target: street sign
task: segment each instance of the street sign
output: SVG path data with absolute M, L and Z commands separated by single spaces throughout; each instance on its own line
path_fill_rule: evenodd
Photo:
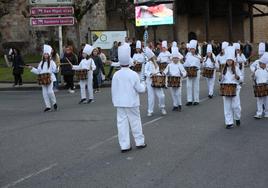
M 33 26 L 63 26 L 74 25 L 74 17 L 49 17 L 45 18 L 31 18 L 30 20 L 30 24 Z
M 32 7 L 30 12 L 31 14 L 31 16 L 60 16 L 73 15 L 74 13 L 74 8 L 72 7 L 68 7 L 68 6 L 66 7 Z
M 68 5 L 66 4 L 70 5 L 73 4 L 73 0 L 29 0 L 31 5 Z

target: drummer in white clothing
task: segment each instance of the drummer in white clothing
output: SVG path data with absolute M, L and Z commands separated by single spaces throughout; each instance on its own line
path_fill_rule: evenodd
M 56 81 L 56 78 L 54 73 L 58 73 L 58 69 L 55 63 L 51 58 L 52 47 L 48 45 L 44 45 L 43 50 L 43 60 L 39 63 L 38 68 L 35 68 L 31 66 L 28 66 L 28 68 L 30 68 L 32 73 L 39 75 L 46 74 L 46 73 L 50 74 L 50 83 L 44 84 L 42 84 L 42 91 L 43 97 L 46 107 L 44 110 L 44 112 L 52 111 L 51 110 L 51 106 L 52 104 L 55 111 L 56 109 L 57 111 L 58 107 L 56 103 L 56 98 L 53 89 L 53 82 Z
M 191 40 L 189 45 L 190 49 L 190 54 L 189 52 L 187 56 L 184 65 L 185 69 L 193 67 L 195 67 L 197 73 L 195 77 L 189 77 L 189 75 L 188 74 L 187 83 L 187 106 L 196 105 L 200 104 L 199 103 L 199 90 L 200 72 L 201 64 L 202 60 L 200 55 L 198 54 L 196 50 L 197 46 L 197 41 L 195 40 Z
M 235 121 L 237 126 L 240 126 L 241 113 L 240 96 L 240 91 L 241 87 L 240 84 L 243 79 L 243 75 L 241 73 L 240 69 L 236 66 L 235 65 L 235 49 L 233 46 L 229 46 L 226 50 L 226 64 L 223 70 L 221 81 L 222 84 L 236 84 L 236 87 L 235 96 L 225 96 L 223 97 L 224 109 L 224 113 L 225 119 L 226 129 L 230 129 L 234 127 L 234 119 Z
M 144 72 L 143 69 L 144 69 L 145 57 L 143 52 L 142 51 L 142 45 L 141 41 L 138 40 L 136 43 L 136 52 L 133 56 L 132 58 L 133 60 L 133 67 L 140 65 L 142 65 L 142 67 L 141 71 L 137 71 L 138 75 L 139 73 L 140 78 L 142 78 L 142 72 Z
M 159 65 L 157 64 L 155 55 L 151 49 L 147 47 L 146 48 L 145 53 L 148 59 L 148 61 L 145 66 L 145 72 L 147 89 L 148 97 L 148 112 L 147 116 L 152 116 L 154 111 L 155 98 L 155 94 L 157 96 L 159 104 L 159 107 L 161 111 L 162 115 L 166 115 L 167 113 L 165 109 L 165 96 L 164 92 L 162 88 L 156 88 L 152 87 L 152 78 L 150 78 L 154 75 L 160 75 Z
M 172 50 L 172 63 L 168 64 L 168 65 L 164 71 L 165 75 L 175 77 L 180 77 L 180 87 L 170 87 L 170 90 L 173 101 L 173 111 L 181 111 L 182 107 L 181 93 L 182 91 L 182 80 L 185 76 L 186 78 L 187 73 L 182 64 L 181 63 L 182 59 L 183 61 L 183 57 L 181 53 L 180 55 L 178 48 L 173 46 L 171 50 Z
M 130 127 L 135 140 L 136 148 L 141 149 L 146 147 L 145 141 L 143 133 L 142 128 L 140 113 L 140 104 L 139 93 L 144 93 L 146 88 L 144 83 L 141 83 L 138 74 L 129 68 L 130 58 L 130 49 L 129 45 L 125 44 L 118 48 L 118 56 L 121 67 L 121 69 L 114 74 L 112 81 L 112 101 L 114 106 L 117 110 L 117 118 L 118 138 L 122 153 L 129 152 L 132 148 L 130 142 Z
M 87 70 L 87 79 L 78 81 L 80 85 L 81 99 L 79 103 L 80 104 L 86 103 L 90 103 L 92 102 L 94 98 L 93 93 L 93 72 L 96 68 L 96 66 L 93 59 L 91 57 L 92 52 L 94 49 L 93 47 L 88 44 L 86 44 L 83 50 L 83 58 L 79 65 L 72 65 L 72 69 L 75 70 Z M 87 85 L 88 95 L 88 101 L 87 98 L 86 91 L 86 87 Z
M 215 56 L 212 51 L 212 46 L 213 45 L 209 44 L 207 46 L 207 54 L 205 58 L 204 59 L 203 68 L 205 69 L 207 68 L 213 70 L 213 74 L 212 77 L 206 77 L 206 79 L 208 87 L 208 96 L 210 99 L 213 98 L 214 92 L 214 88 L 216 73 L 216 69 L 219 69 L 219 66 L 215 59 Z

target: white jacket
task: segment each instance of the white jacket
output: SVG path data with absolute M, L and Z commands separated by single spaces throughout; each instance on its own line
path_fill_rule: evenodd
M 259 67 L 259 69 L 258 67 L 254 74 L 255 78 L 257 84 L 261 84 L 265 83 L 268 84 L 268 72 L 267 68 L 265 69 L 263 69 Z
M 226 56 L 224 55 L 219 55 L 221 54 L 217 55 L 216 60 L 216 61 L 219 65 L 223 65 L 226 64 Z
M 235 84 L 239 85 L 241 82 L 242 80 L 243 82 L 243 75 L 238 67 L 234 67 L 236 68 L 236 75 L 239 76 L 240 79 L 239 80 L 235 79 L 235 76 L 231 70 L 230 66 L 229 68 L 228 66 L 227 71 L 225 75 L 223 74 L 222 73 L 222 78 L 221 83 L 230 84 Z
M 168 51 L 164 51 L 166 52 L 162 52 L 158 55 L 157 60 L 158 62 L 163 63 L 170 63 L 171 61 L 171 53 Z
M 87 59 L 89 60 L 85 59 L 81 60 L 82 61 L 78 64 L 80 65 L 73 65 L 73 70 L 81 70 L 86 69 L 90 71 L 92 71 L 96 70 L 96 66 L 93 59 L 91 58 Z
M 148 61 L 150 62 L 147 62 L 145 66 L 145 70 L 144 73 L 146 77 L 146 81 L 147 83 L 151 83 L 152 81 L 151 77 L 152 75 L 160 73 L 159 68 L 158 64 L 156 67 L 155 67 L 154 63 L 152 61 Z
M 37 68 L 32 68 L 31 71 L 33 73 L 39 75 L 37 74 L 50 73 L 52 82 L 56 81 L 56 77 L 55 77 L 54 73 L 57 73 L 58 71 L 58 69 L 54 61 L 52 60 L 50 60 L 50 65 L 48 69 L 48 63 L 46 62 L 45 61 L 42 69 L 41 65 L 42 67 L 42 60 L 39 64 Z
M 173 63 L 168 64 L 168 65 L 164 71 L 165 74 L 169 76 L 185 77 L 187 74 L 187 73 L 182 64 L 180 63 L 174 64 L 176 63 L 171 62 Z
M 143 63 L 145 62 L 145 58 L 143 53 L 136 53 L 132 56 L 134 57 L 132 58 L 134 62 Z
M 204 69 L 205 68 L 219 69 L 217 68 L 219 68 L 219 64 L 218 63 L 215 59 L 215 55 L 213 55 L 213 59 L 215 60 L 215 63 L 212 62 L 210 58 L 207 58 L 206 60 L 206 56 L 203 64 Z
M 138 74 L 128 68 L 122 68 L 114 74 L 112 81 L 112 101 L 114 106 L 117 107 L 136 107 L 140 106 L 139 92 L 140 93 L 146 92 L 145 91 L 145 85 L 140 82 L 140 79 Z
M 189 54 L 188 54 L 184 64 L 184 67 L 197 67 L 199 70 L 201 67 L 201 56 L 199 55 L 194 55 L 191 53 Z

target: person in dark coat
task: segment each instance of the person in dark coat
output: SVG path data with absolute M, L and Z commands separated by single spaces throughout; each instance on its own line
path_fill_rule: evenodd
M 77 55 L 73 52 L 73 48 L 70 46 L 68 46 L 65 51 L 63 58 L 61 60 L 61 73 L 63 76 L 66 83 L 66 89 L 68 89 L 70 93 L 74 93 L 74 76 L 75 72 L 72 68 L 72 66 L 68 63 L 71 63 L 73 65 L 78 65 L 78 60 Z
M 12 47 L 10 56 L 12 63 L 13 71 L 14 81 L 14 85 L 12 86 L 16 87 L 18 85 L 22 86 L 22 76 L 24 69 L 24 62 L 22 58 L 19 50 L 15 48 L 13 48 Z
M 104 70 L 103 64 L 101 59 L 98 53 L 98 49 L 96 49 L 98 48 L 94 49 L 92 53 L 92 57 L 96 66 L 96 68 L 93 72 L 93 87 L 96 93 L 99 92 L 100 92 L 100 85 L 101 81 L 100 83 L 101 74 Z

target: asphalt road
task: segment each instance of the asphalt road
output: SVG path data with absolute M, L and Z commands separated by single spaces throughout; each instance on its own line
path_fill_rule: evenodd
M 63 91 L 56 93 L 59 106 L 59 112 L 42 113 L 43 103 L 41 91 L 0 92 L 0 188 L 16 187 L 21 188 L 52 188 L 56 187 L 73 188 L 81 187 L 98 188 L 106 187 L 121 188 L 129 187 L 138 188 L 164 188 L 168 187 L 189 188 L 268 188 L 268 119 L 254 120 L 254 116 L 256 108 L 256 102 L 253 96 L 252 85 L 248 77 L 246 83 L 241 92 L 242 114 L 242 127 L 226 131 L 224 123 L 222 97 L 218 96 L 218 85 L 215 86 L 216 96 L 211 100 L 207 99 L 207 91 L 206 82 L 202 78 L 200 91 L 201 105 L 194 107 L 183 106 L 183 112 L 171 112 L 172 106 L 169 90 L 165 90 L 168 115 L 163 117 L 157 109 L 153 117 L 146 117 L 146 95 L 141 96 L 142 105 L 141 110 L 145 136 L 148 147 L 142 150 L 133 150 L 126 154 L 121 154 L 116 135 L 116 112 L 112 105 L 110 92 L 110 88 L 103 89 L 101 93 L 97 94 L 95 103 L 87 105 L 78 105 L 80 96 L 78 91 L 73 95 Z M 183 89 L 183 103 L 186 103 L 185 83 Z

